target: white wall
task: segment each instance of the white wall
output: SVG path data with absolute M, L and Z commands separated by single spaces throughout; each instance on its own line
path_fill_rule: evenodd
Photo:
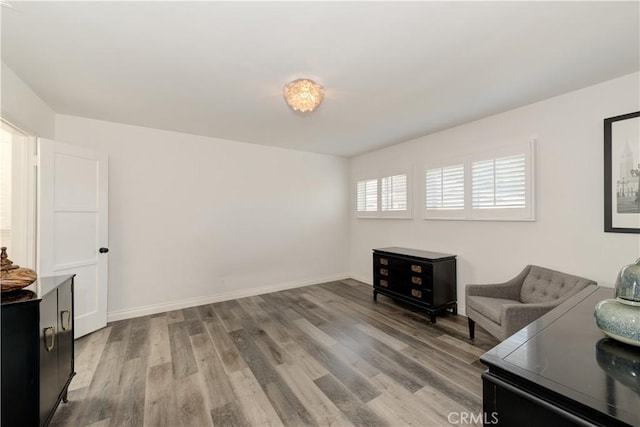
M 497 283 L 513 277 L 527 264 L 536 264 L 592 279 L 611 287 L 621 267 L 634 261 L 640 254 L 640 236 L 636 234 L 605 233 L 603 207 L 603 119 L 640 110 L 640 74 L 636 73 L 580 90 L 351 159 L 350 271 L 353 276 L 372 283 L 371 250 L 378 247 L 399 246 L 458 254 L 458 299 L 464 311 L 464 285 L 468 283 Z M 537 222 L 426 221 L 422 219 L 421 209 L 424 198 L 417 183 L 423 179 L 423 162 L 430 157 L 446 158 L 526 140 L 537 134 Z M 356 219 L 354 213 L 355 179 L 376 176 L 380 171 L 414 167 L 414 212 L 412 220 Z
M 342 158 L 74 117 L 59 115 L 56 122 L 56 139 L 109 153 L 109 293 L 108 308 L 110 320 L 224 299 L 348 277 L 348 161 Z
M 43 100 L 9 68 L 6 64 L 2 63 L 1 72 L 1 111 L 2 117 L 29 134 L 33 136 L 37 136 L 53 138 L 55 131 L 55 113 Z

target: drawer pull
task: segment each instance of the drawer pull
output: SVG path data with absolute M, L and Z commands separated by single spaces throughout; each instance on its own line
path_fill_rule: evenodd
M 418 265 L 411 265 L 411 271 L 417 273 L 422 273 L 422 266 Z
M 422 285 L 422 278 L 418 277 L 412 276 L 411 280 L 413 284 L 420 285 Z
M 386 269 L 380 269 L 380 274 L 384 276 L 388 276 L 388 270 Z
M 380 258 L 380 264 L 383 265 L 388 265 L 388 259 L 382 258 Z
M 44 337 L 45 347 L 47 351 L 51 351 L 53 350 L 55 346 L 55 342 L 56 328 L 53 326 L 49 327 L 44 328 Z M 48 331 L 51 331 L 50 338 L 51 336 L 51 344 L 48 343 L 48 339 L 47 334 Z
M 379 283 L 379 285 L 382 287 L 386 287 L 384 288 L 388 287 L 388 281 L 384 280 L 380 280 Z
M 412 296 L 419 298 L 423 297 L 422 296 L 422 292 L 418 290 L 412 289 L 411 292 Z
M 68 331 L 66 330 L 70 329 L 71 323 L 71 314 L 70 310 L 65 310 L 61 312 L 61 318 L 62 330 L 64 331 Z

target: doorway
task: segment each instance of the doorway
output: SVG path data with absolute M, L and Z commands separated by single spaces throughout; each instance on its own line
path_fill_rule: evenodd
M 36 210 L 37 206 L 36 185 L 37 166 L 35 161 L 37 148 L 35 139 L 3 119 L 0 122 L 0 245 L 7 247 L 9 257 L 15 264 L 35 270 L 37 266 L 36 239 Z

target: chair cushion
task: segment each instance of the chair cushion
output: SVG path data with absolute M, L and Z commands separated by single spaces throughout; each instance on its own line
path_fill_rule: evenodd
M 521 288 L 520 298 L 522 303 L 538 303 L 554 301 L 560 298 L 565 294 L 571 292 L 576 285 L 587 280 L 582 278 L 551 270 L 536 266 L 532 266 Z
M 521 304 L 521 302 L 516 300 L 497 298 L 477 296 L 469 296 L 466 301 L 466 306 L 472 308 L 489 319 L 497 324 L 501 324 L 501 320 L 502 306 L 505 304 Z

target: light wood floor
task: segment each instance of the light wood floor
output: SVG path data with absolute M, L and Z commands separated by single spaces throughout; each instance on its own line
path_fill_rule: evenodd
M 76 341 L 76 376 L 71 383 L 68 404 L 62 403 L 52 421 L 52 426 L 263 426 L 268 425 L 307 426 L 433 426 L 448 425 L 447 416 L 451 411 L 481 413 L 482 403 L 479 356 L 498 342 L 479 328 L 473 343 L 468 339 L 466 317 L 449 314 L 439 317 L 435 325 L 430 324 L 426 316 L 381 295 L 373 303 L 371 287 L 351 279 L 110 323 L 106 328 Z

